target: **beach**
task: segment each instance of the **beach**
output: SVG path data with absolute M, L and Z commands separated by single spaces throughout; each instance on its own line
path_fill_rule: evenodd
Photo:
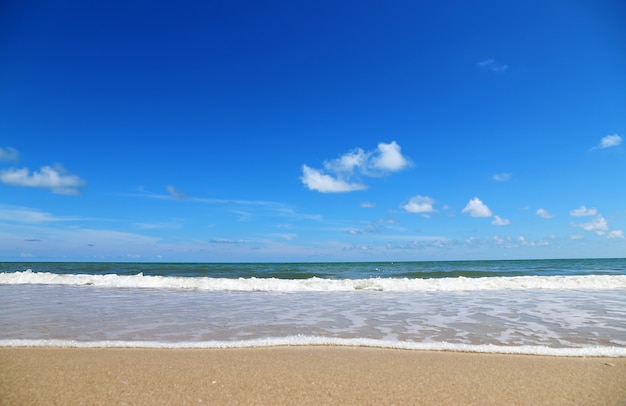
M 356 347 L 316 346 L 210 349 L 89 348 L 29 347 L 0 347 L 0 405 L 150 404 L 219 404 L 302 405 L 337 404 L 382 405 L 386 404 L 437 405 L 620 405 L 626 404 L 626 357 L 555 357 L 547 356 L 404 350 Z

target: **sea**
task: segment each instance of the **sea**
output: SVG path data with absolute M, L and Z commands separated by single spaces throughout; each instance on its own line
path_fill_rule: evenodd
M 316 345 L 360 346 L 414 350 L 429 350 L 569 356 L 626 356 L 626 259 L 553 259 L 543 260 L 443 261 L 419 262 L 249 263 L 93 263 L 66 262 L 0 263 L 0 346 L 111 347 L 167 348 L 217 348 Z

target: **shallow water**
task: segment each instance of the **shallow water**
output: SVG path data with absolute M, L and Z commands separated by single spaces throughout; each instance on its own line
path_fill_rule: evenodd
M 536 267 L 527 272 L 533 276 L 414 278 L 326 279 L 317 277 L 289 279 L 239 277 L 231 271 L 230 278 L 175 276 L 182 273 L 174 268 L 171 276 L 121 275 L 105 272 L 87 274 L 67 271 L 81 266 L 64 264 L 64 271 L 55 274 L 47 263 L 46 272 L 15 270 L 0 275 L 0 345 L 146 346 L 151 347 L 213 347 L 316 343 L 497 352 L 515 352 L 560 355 L 626 355 L 626 279 L 614 268 L 608 273 L 606 263 L 594 263 L 604 270 L 603 275 L 568 276 L 562 267 L 555 276 L 537 276 Z M 492 268 L 504 268 L 493 274 L 511 273 L 514 262 L 516 271 L 522 273 L 524 261 L 503 261 Z M 351 276 L 362 276 L 365 271 L 357 272 L 349 265 Z M 572 274 L 581 274 L 579 266 Z M 472 272 L 479 265 L 471 263 Z

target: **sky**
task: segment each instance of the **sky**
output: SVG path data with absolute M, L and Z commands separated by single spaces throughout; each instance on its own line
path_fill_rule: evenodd
M 147 1 L 9 0 L 0 5 L 0 261 L 314 262 L 626 257 L 626 3 L 618 0 L 430 1 Z

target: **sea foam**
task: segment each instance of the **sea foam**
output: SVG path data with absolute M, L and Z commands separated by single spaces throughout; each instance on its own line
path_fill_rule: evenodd
M 159 276 L 107 274 L 103 275 L 83 274 L 59 274 L 27 270 L 22 272 L 0 273 L 0 284 L 30 284 L 88 286 L 120 288 L 158 288 L 212 291 L 265 291 L 270 292 L 367 291 L 410 292 L 410 291 L 441 292 L 496 290 L 506 289 L 511 290 L 560 290 L 583 289 L 597 290 L 626 288 L 626 275 L 541 276 L 489 277 L 468 278 L 464 277 L 423 279 L 419 278 L 383 278 L 353 279 L 326 279 L 315 277 L 306 279 L 250 278 L 226 278 Z
M 47 340 L 34 340 L 18 339 L 0 340 L 0 347 L 51 347 L 74 348 L 149 348 L 172 349 L 212 349 L 247 348 L 286 346 L 344 346 L 395 349 L 427 351 L 447 351 L 477 353 L 509 354 L 577 357 L 626 357 L 626 348 L 622 347 L 591 346 L 576 348 L 554 348 L 542 346 L 512 346 L 487 344 L 483 345 L 476 345 L 441 342 L 434 343 L 389 341 L 363 338 L 342 338 L 307 336 L 296 336 L 235 341 L 176 342 L 142 341 L 86 341 L 51 339 Z

